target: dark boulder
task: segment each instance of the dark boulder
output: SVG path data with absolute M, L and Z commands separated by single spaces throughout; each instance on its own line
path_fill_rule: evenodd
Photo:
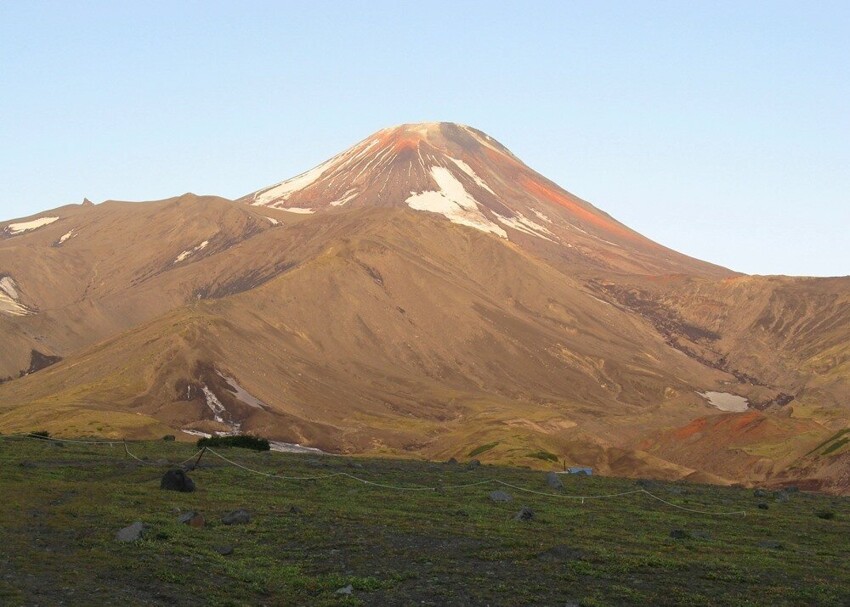
M 171 490 L 181 492 L 191 492 L 195 491 L 195 483 L 182 469 L 173 469 L 166 472 L 163 476 L 161 480 L 160 488 L 166 490 Z

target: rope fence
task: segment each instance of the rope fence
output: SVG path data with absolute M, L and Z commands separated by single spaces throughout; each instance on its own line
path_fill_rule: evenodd
M 442 484 L 430 486 L 422 485 L 397 485 L 372 481 L 347 472 L 335 472 L 323 475 L 305 476 L 290 476 L 258 470 L 248 467 L 221 454 L 208 446 L 195 452 L 192 456 L 176 464 L 167 463 L 172 466 L 182 466 L 206 452 L 210 453 L 228 464 L 252 474 L 263 477 L 286 481 L 316 481 L 337 478 L 346 478 L 365 485 L 396 491 L 419 492 L 437 492 L 483 486 L 488 484 L 504 486 L 519 492 L 557 499 L 578 501 L 583 504 L 587 500 L 603 500 L 614 499 L 632 495 L 644 495 L 656 501 L 678 510 L 708 516 L 746 516 L 747 511 L 713 511 L 687 507 L 669 501 L 643 488 L 610 494 L 588 495 L 572 495 L 534 490 L 501 480 L 492 478 L 469 483 L 453 484 Z M 123 445 L 126 455 L 144 465 L 159 466 L 163 464 L 144 460 L 131 452 L 126 441 L 91 441 L 48 437 L 30 434 L 10 436 L 14 437 L 68 443 L 96 445 Z

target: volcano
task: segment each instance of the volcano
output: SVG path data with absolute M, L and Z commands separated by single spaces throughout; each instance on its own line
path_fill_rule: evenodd
M 470 127 L 445 122 L 385 128 L 307 172 L 234 200 L 189 194 L 158 201 L 70 205 L 0 224 L 0 430 L 137 438 L 176 434 L 183 440 L 215 432 L 249 432 L 330 452 L 444 459 L 469 457 L 524 466 L 551 467 L 555 461 L 595 467 L 598 473 L 718 482 L 796 483 L 838 492 L 850 491 L 848 429 L 850 425 L 850 278 L 752 277 L 677 253 L 641 235 L 532 170 L 492 137 Z

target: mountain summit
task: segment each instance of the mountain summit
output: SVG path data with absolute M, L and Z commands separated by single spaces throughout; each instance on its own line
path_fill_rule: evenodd
M 345 208 L 380 207 L 402 207 L 439 214 L 454 223 L 466 226 L 538 249 L 548 249 L 548 254 L 589 261 L 598 266 L 645 273 L 697 272 L 703 274 L 730 274 L 726 270 L 679 254 L 642 236 L 587 202 L 573 195 L 525 165 L 503 145 L 488 135 L 468 126 L 441 122 L 402 125 L 381 130 L 309 171 L 245 196 L 239 200 L 252 205 L 272 207 L 293 213 L 314 214 Z

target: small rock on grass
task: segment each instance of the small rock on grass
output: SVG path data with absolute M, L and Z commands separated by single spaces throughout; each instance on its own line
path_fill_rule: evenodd
M 762 548 L 773 549 L 781 550 L 784 549 L 784 545 L 780 542 L 776 540 L 764 540 L 759 542 L 758 546 Z
M 223 556 L 227 556 L 231 555 L 234 551 L 234 547 L 231 545 L 225 545 L 221 546 L 214 547 L 215 552 Z
M 685 530 L 681 529 L 674 529 L 670 531 L 669 536 L 674 539 L 687 539 L 691 537 L 690 533 Z
M 524 507 L 514 516 L 514 520 L 519 521 L 531 521 L 534 517 L 534 511 L 530 508 Z
M 564 489 L 564 485 L 560 477 L 557 473 L 553 472 L 549 472 L 546 476 L 546 481 L 548 486 L 556 490 L 560 491 Z
M 195 528 L 201 528 L 205 526 L 205 518 L 202 514 L 192 511 L 190 511 L 180 515 L 177 519 L 179 523 L 185 524 Z
M 342 595 L 351 595 L 353 592 L 353 586 L 349 584 L 347 586 L 340 588 L 336 590 L 335 594 Z
M 758 508 L 762 510 L 767 510 L 769 509 L 769 505 L 766 503 L 762 502 L 757 505 L 757 509 Z
M 142 538 L 147 528 L 141 521 L 137 521 L 132 524 L 118 531 L 115 536 L 115 540 L 119 542 L 132 542 L 137 541 Z
M 472 469 L 477 468 L 481 466 L 481 462 L 477 459 L 473 459 L 468 462 L 467 467 L 467 468 Z
M 583 551 L 566 545 L 557 545 L 539 554 L 536 557 L 541 560 L 550 561 L 565 561 L 581 559 L 584 555 Z
M 238 509 L 227 514 L 222 517 L 222 523 L 226 525 L 242 524 L 246 524 L 250 522 L 251 518 L 250 514 L 245 509 Z
M 494 502 L 508 502 L 513 500 L 511 495 L 503 491 L 494 491 L 489 494 L 490 500 Z

